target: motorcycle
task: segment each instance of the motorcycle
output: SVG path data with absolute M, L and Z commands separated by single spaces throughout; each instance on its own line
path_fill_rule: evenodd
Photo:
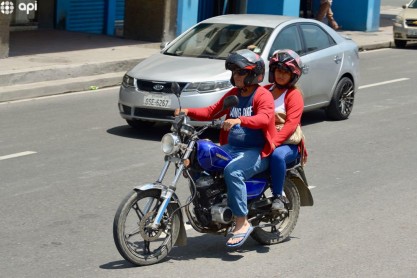
M 155 182 L 137 186 L 122 201 L 115 215 L 113 226 L 113 234 L 115 245 L 123 258 L 135 265 L 142 266 L 158 263 L 166 257 L 174 246 L 186 246 L 187 238 L 184 220 L 184 214 L 188 217 L 188 222 L 196 232 L 226 235 L 234 228 L 233 214 L 227 203 L 227 190 L 222 171 L 231 159 L 230 155 L 212 141 L 199 138 L 209 127 L 219 127 L 221 123 L 217 120 L 198 128 L 188 123 L 187 117 L 182 113 L 174 119 L 170 132 L 163 136 L 161 143 L 164 154 L 164 165 L 158 178 Z M 248 204 L 248 219 L 254 228 L 251 236 L 254 240 L 263 245 L 277 244 L 288 239 L 296 225 L 300 210 L 300 206 L 313 206 L 313 198 L 308 186 L 306 177 L 299 158 L 287 166 L 284 194 L 285 211 L 271 211 L 272 199 L 270 192 L 271 181 L 269 171 L 259 174 L 246 181 Z M 175 192 L 181 175 L 189 181 L 190 194 L 185 205 L 181 206 L 179 199 Z M 230 96 L 224 100 L 223 110 L 237 105 L 238 100 L 236 96 Z M 165 183 L 164 179 L 171 165 L 175 166 L 174 179 L 169 183 Z M 181 92 L 178 84 L 173 82 L 171 90 L 179 99 Z

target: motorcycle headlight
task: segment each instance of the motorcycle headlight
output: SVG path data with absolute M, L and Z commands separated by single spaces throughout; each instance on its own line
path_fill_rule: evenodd
M 170 155 L 174 153 L 178 152 L 180 141 L 180 139 L 175 135 L 171 133 L 168 133 L 164 135 L 161 141 L 161 146 L 162 150 L 166 155 Z

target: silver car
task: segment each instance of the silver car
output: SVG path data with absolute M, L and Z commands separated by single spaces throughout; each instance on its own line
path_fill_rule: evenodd
M 351 40 L 343 37 L 326 25 L 311 19 L 271 15 L 237 14 L 239 15 L 225 15 L 211 18 L 199 23 L 178 37 L 158 53 L 142 61 L 124 76 L 119 95 L 119 106 L 120 114 L 130 126 L 140 129 L 150 126 L 156 122 L 172 122 L 174 109 L 180 107 L 177 97 L 170 92 L 171 82 L 178 82 L 182 90 L 180 101 L 182 107 L 203 107 L 213 104 L 232 88 L 230 81 L 231 73 L 225 69 L 225 60 L 229 53 L 241 49 L 248 48 L 259 54 L 264 59 L 267 69 L 263 85 L 268 82 L 268 60 L 276 49 L 292 49 L 301 56 L 303 74 L 298 83 L 304 93 L 305 111 L 321 108 L 325 108 L 328 117 L 334 120 L 348 119 L 353 107 L 355 94 L 358 88 L 359 66 L 358 46 Z
M 417 0 L 413 0 L 406 5 L 403 5 L 403 10 L 398 14 L 394 20 L 393 25 L 393 30 L 394 42 L 397 48 L 404 48 L 408 41 L 417 41 Z

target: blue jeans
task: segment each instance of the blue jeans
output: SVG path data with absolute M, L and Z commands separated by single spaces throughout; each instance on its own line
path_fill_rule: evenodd
M 262 159 L 260 155 L 262 148 L 239 148 L 226 144 L 221 147 L 233 158 L 224 169 L 224 178 L 227 186 L 228 204 L 235 216 L 240 217 L 246 216 L 248 214 L 247 201 L 247 191 L 245 181 L 258 173 L 265 171 L 269 165 L 269 158 Z
M 286 170 L 286 164 L 296 160 L 299 153 L 298 150 L 298 145 L 285 144 L 281 145 L 275 149 L 270 158 L 270 169 L 272 180 L 272 192 L 274 196 L 282 195 L 285 180 Z

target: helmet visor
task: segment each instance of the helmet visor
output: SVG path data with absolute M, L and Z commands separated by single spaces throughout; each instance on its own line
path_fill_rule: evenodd
M 274 63 L 274 64 L 270 66 L 270 71 L 275 72 L 273 71 L 278 70 L 282 71 L 289 72 L 291 73 L 291 69 L 286 65 L 283 63 Z

